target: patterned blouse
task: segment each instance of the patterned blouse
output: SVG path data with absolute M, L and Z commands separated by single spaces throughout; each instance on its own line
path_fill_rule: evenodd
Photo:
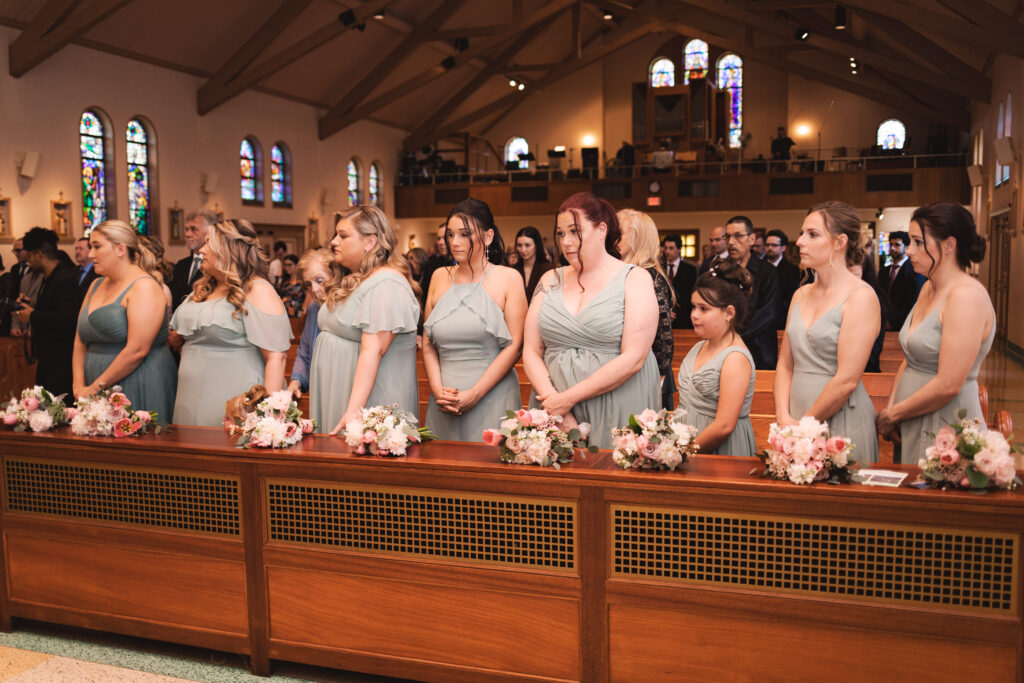
M 672 321 L 671 317 L 672 303 L 671 285 L 665 277 L 659 274 L 653 266 L 646 269 L 653 279 L 655 291 L 659 309 L 659 317 L 657 331 L 652 347 L 652 351 L 656 359 L 660 375 L 666 377 L 667 382 L 673 375 L 671 366 L 674 350 L 674 343 L 672 331 Z

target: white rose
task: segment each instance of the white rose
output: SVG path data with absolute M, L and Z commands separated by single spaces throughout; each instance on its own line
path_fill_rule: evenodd
M 288 410 L 292 401 L 292 394 L 286 388 L 285 390 L 277 391 L 273 393 L 266 399 L 269 406 L 274 410 L 284 412 Z

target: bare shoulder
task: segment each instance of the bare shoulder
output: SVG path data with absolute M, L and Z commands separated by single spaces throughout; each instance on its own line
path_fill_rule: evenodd
M 952 307 L 958 310 L 964 310 L 976 308 L 987 311 L 991 306 L 990 295 L 983 285 L 970 276 L 965 277 L 952 288 L 942 308 Z
M 549 288 L 556 285 L 562 275 L 562 269 L 558 267 L 553 267 L 544 273 L 539 283 L 545 288 Z
M 499 265 L 493 265 L 490 277 L 492 277 L 503 283 L 513 283 L 517 280 L 521 282 L 522 278 L 518 271 L 510 267 Z
M 250 281 L 246 296 L 246 300 L 262 312 L 269 313 L 286 313 L 280 297 L 272 285 L 266 280 L 262 278 L 254 278 Z
M 653 289 L 653 280 L 649 273 L 642 267 L 637 266 L 630 269 L 626 276 L 626 283 L 628 287 L 632 288 Z

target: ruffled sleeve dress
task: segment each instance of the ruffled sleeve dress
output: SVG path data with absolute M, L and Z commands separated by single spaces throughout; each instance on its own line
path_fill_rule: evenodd
M 747 349 L 739 346 L 726 347 L 709 359 L 695 372 L 694 365 L 699 351 L 707 342 L 702 340 L 692 347 L 683 361 L 678 374 L 679 402 L 678 409 L 686 411 L 685 422 L 695 427 L 699 434 L 713 422 L 717 413 L 722 364 L 731 353 L 741 353 L 750 364 L 750 376 L 744 401 L 734 431 L 714 449 L 701 448 L 699 453 L 753 457 L 756 453 L 755 439 L 749 415 L 756 382 L 756 372 L 753 358 Z

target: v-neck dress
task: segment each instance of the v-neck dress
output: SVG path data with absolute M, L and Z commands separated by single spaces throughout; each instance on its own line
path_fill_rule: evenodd
M 718 407 L 722 364 L 731 353 L 741 353 L 750 364 L 750 376 L 746 395 L 734 431 L 714 449 L 700 448 L 699 453 L 752 457 L 757 453 L 753 429 L 749 416 L 756 380 L 756 373 L 754 361 L 749 351 L 741 346 L 730 346 L 723 349 L 710 358 L 695 372 L 694 367 L 699 352 L 707 342 L 702 340 L 691 348 L 681 364 L 678 375 L 679 401 L 678 409 L 686 411 L 684 422 L 693 426 L 701 433 L 714 421 Z
M 966 410 L 968 419 L 984 418 L 981 408 L 977 378 L 981 363 L 990 351 L 994 339 L 996 327 L 994 321 L 989 335 L 982 343 L 967 377 L 958 394 L 946 404 L 934 412 L 908 419 L 900 423 L 901 447 L 901 462 L 916 464 L 933 440 L 926 432 L 936 434 L 942 427 L 959 419 L 957 413 L 961 410 Z M 905 320 L 899 334 L 899 339 L 907 364 L 894 393 L 894 402 L 899 402 L 911 396 L 938 374 L 943 326 L 937 315 L 943 304 L 938 305 L 911 331 L 916 303 Z
M 798 302 L 794 302 L 786 332 L 793 358 L 793 373 L 790 391 L 790 414 L 797 420 L 806 415 L 827 384 L 835 375 L 838 369 L 838 344 L 844 301 L 825 313 L 806 330 Z M 878 446 L 875 409 L 861 380 L 843 406 L 827 420 L 831 436 L 840 436 L 850 439 L 855 446 L 851 458 L 861 463 L 876 462 L 878 458 Z
M 133 281 L 113 301 L 90 311 L 91 300 L 97 288 L 104 278 L 98 277 L 90 292 L 89 297 L 80 312 L 77 330 L 79 338 L 86 347 L 84 363 L 84 382 L 90 386 L 110 365 L 126 346 L 128 333 L 128 318 L 126 308 L 121 305 L 123 298 L 139 278 Z M 159 422 L 172 423 L 178 370 L 167 344 L 168 329 L 165 318 L 147 355 L 130 374 L 116 382 L 136 410 L 156 411 Z
M 620 354 L 624 323 L 625 279 L 632 266 L 623 267 L 601 291 L 574 316 L 566 308 L 561 284 L 545 290 L 538 322 L 539 331 L 544 347 L 544 361 L 555 389 L 560 392 L 581 382 Z M 648 408 L 657 409 L 661 406 L 659 371 L 653 353 L 649 350 L 642 368 L 617 388 L 576 404 L 571 411 L 578 422 L 589 422 L 592 427 L 590 442 L 605 450 L 612 447 L 611 429 L 628 425 L 629 415 L 638 413 Z M 559 269 L 558 282 L 564 284 L 564 267 Z

